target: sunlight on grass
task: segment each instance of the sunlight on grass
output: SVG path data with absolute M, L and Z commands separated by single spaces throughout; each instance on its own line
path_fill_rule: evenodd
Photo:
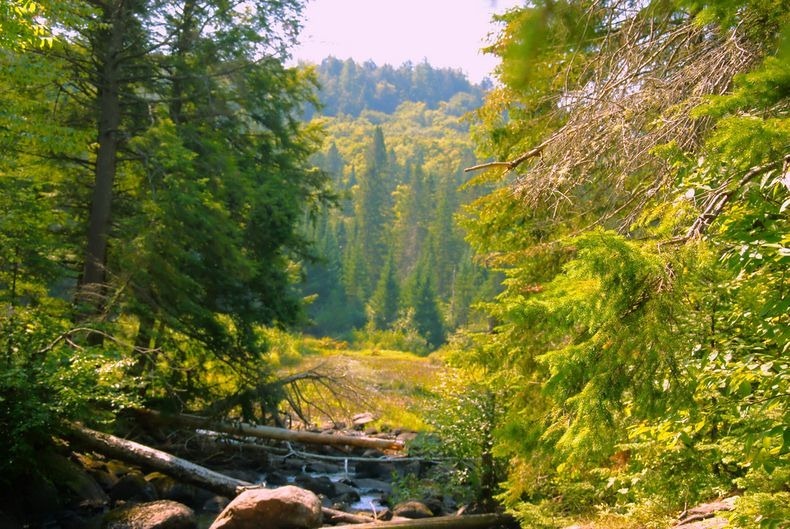
M 292 342 L 287 349 L 303 351 L 298 360 L 281 365 L 281 375 L 286 376 L 311 370 L 324 374 L 333 381 L 333 390 L 318 384 L 303 384 L 298 389 L 303 398 L 312 403 L 306 406 L 311 423 L 315 425 L 323 425 L 330 422 L 340 422 L 350 425 L 354 414 L 369 412 L 377 419 L 366 425 L 366 429 L 389 431 L 397 429 L 424 430 L 428 428 L 421 414 L 427 401 L 434 396 L 433 387 L 444 365 L 438 360 L 419 356 L 407 352 L 384 349 L 353 349 L 347 343 L 329 339 L 302 338 L 290 337 Z

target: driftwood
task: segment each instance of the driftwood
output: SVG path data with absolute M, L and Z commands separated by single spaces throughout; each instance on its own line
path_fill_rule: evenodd
M 69 429 L 68 436 L 76 444 L 117 459 L 156 470 L 168 475 L 180 481 L 198 486 L 224 496 L 232 498 L 247 488 L 255 486 L 253 484 L 227 476 L 165 452 L 131 441 L 108 434 L 96 431 L 77 424 L 72 424 Z
M 142 418 L 164 423 L 173 423 L 188 427 L 212 430 L 237 435 L 313 444 L 340 446 L 349 446 L 395 450 L 401 450 L 404 446 L 403 441 L 359 436 L 325 434 L 265 426 L 256 426 L 243 423 L 230 423 L 213 421 L 206 418 L 184 414 L 164 415 L 151 410 L 137 410 L 136 413 Z
M 515 520 L 510 515 L 498 514 L 479 514 L 481 515 L 447 516 L 386 522 L 377 522 L 334 526 L 333 529 L 446 529 L 450 528 L 457 529 L 490 529 L 503 526 L 510 527 L 517 527 Z

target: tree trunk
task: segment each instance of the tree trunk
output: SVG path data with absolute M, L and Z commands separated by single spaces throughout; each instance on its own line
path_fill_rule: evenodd
M 119 139 L 119 129 L 121 120 L 119 55 L 123 45 L 125 26 L 125 2 L 110 2 L 104 5 L 103 21 L 108 24 L 104 49 L 98 56 L 98 111 L 97 150 L 94 182 L 89 220 L 84 267 L 77 298 L 79 319 L 84 320 L 101 312 L 106 296 L 106 264 L 108 237 L 110 229 L 111 209 Z M 90 339 L 92 343 L 101 343 L 101 335 L 93 334 Z
M 357 447 L 399 450 L 403 449 L 404 445 L 402 441 L 359 436 L 335 435 L 291 430 L 266 426 L 255 426 L 242 423 L 232 424 L 212 421 L 206 418 L 189 415 L 163 415 L 157 412 L 149 410 L 135 410 L 140 417 L 160 422 L 179 424 L 186 427 L 207 429 L 237 435 L 313 444 L 340 446 L 353 446 Z
M 72 424 L 69 429 L 69 438 L 76 444 L 117 459 L 159 471 L 183 482 L 192 484 L 230 498 L 234 497 L 244 489 L 254 484 L 229 477 L 188 461 L 144 445 L 108 434 L 92 430 L 80 425 Z
M 480 514 L 482 515 L 448 516 L 407 520 L 401 520 L 389 522 L 379 522 L 333 526 L 333 529 L 490 529 L 502 527 L 514 528 L 519 527 L 511 516 L 502 514 Z

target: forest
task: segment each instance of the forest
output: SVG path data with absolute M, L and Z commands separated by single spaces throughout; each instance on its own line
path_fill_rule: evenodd
M 782 0 L 534 0 L 495 17 L 499 28 L 485 51 L 500 60 L 493 80 L 474 85 L 458 70 L 408 63 L 396 66 L 328 57 L 318 65 L 290 63 L 305 8 L 303 0 L 4 0 L 0 10 L 0 527 L 156 527 L 160 525 L 118 525 L 111 513 L 134 507 L 141 498 L 119 496 L 117 485 L 142 469 L 151 483 L 168 475 L 221 495 L 232 507 L 259 478 L 217 472 L 206 452 L 194 452 L 195 439 L 227 432 L 233 451 L 244 445 L 271 462 L 303 456 L 319 420 L 332 420 L 337 450 L 322 457 L 362 465 L 368 449 L 406 452 L 415 472 L 399 470 L 393 458 L 373 461 L 393 471 L 391 497 L 406 500 L 440 498 L 434 519 L 408 515 L 388 522 L 318 504 L 317 522 L 285 521 L 283 528 L 357 523 L 359 527 L 706 528 L 780 529 L 790 527 L 790 13 Z M 383 388 L 389 411 L 350 416 L 351 408 Z M 130 466 L 107 483 L 95 477 L 134 452 Z M 380 377 L 363 389 L 352 385 L 360 367 Z M 229 506 L 202 526 L 221 528 Z M 65 468 L 83 468 L 78 477 L 65 478 Z M 251 441 L 263 432 L 281 441 Z M 726 505 L 714 514 L 696 506 Z

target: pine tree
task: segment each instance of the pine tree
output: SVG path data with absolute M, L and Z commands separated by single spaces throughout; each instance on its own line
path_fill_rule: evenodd
M 391 198 L 388 188 L 391 175 L 383 133 L 380 127 L 376 127 L 373 138 L 365 160 L 366 166 L 363 174 L 358 177 L 358 183 L 354 191 L 354 212 L 352 237 L 349 241 L 347 272 L 347 280 L 359 294 L 360 299 L 368 299 L 378 279 L 385 262 L 387 251 L 385 239 L 388 231 L 389 216 L 391 211 Z
M 421 264 L 409 280 L 405 294 L 406 305 L 413 309 L 413 323 L 419 333 L 426 341 L 431 349 L 435 349 L 445 342 L 445 333 L 443 321 L 439 307 L 437 303 L 436 296 L 428 269 L 427 260 L 423 260 Z
M 391 327 L 398 317 L 400 302 L 400 291 L 392 254 L 391 252 L 381 273 L 379 280 L 367 306 L 367 313 L 368 321 L 372 323 L 377 329 L 385 330 Z

